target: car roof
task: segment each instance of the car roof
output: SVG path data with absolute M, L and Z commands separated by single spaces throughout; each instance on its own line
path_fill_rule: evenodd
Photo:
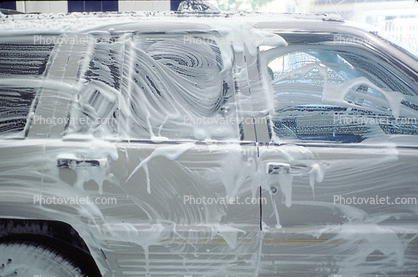
M 79 12 L 66 14 L 16 14 L 10 15 L 0 14 L 0 31 L 6 31 L 12 28 L 15 32 L 21 29 L 30 30 L 51 30 L 71 32 L 94 30 L 107 30 L 111 24 L 115 31 L 124 29 L 124 31 L 135 31 L 146 32 L 147 28 L 152 27 L 154 31 L 158 31 L 162 30 L 167 31 L 173 30 L 182 31 L 186 30 L 193 31 L 206 31 L 215 27 L 223 22 L 229 22 L 226 24 L 234 24 L 231 22 L 250 23 L 254 24 L 264 22 L 268 22 L 271 24 L 286 24 L 321 23 L 321 25 L 340 25 L 345 22 L 342 18 L 334 14 L 301 14 L 279 13 L 223 12 L 218 13 L 206 12 L 104 12 L 80 13 Z

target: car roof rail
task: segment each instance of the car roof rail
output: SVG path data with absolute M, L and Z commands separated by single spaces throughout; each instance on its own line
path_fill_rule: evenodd
M 177 12 L 184 12 L 189 13 L 187 12 L 196 13 L 221 13 L 220 9 L 214 5 L 206 1 L 198 0 L 185 0 L 187 1 L 182 1 L 179 5 Z

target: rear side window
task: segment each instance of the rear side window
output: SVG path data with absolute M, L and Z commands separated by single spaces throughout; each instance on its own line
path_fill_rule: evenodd
M 396 75 L 388 69 L 389 65 L 385 68 L 384 61 L 357 49 L 342 49 L 316 46 L 296 46 L 294 52 L 288 49 L 274 56 L 268 61 L 267 70 L 273 92 L 275 111 L 273 118 L 273 128 L 276 136 L 288 140 L 321 141 L 330 141 L 342 143 L 358 143 L 367 139 L 379 141 L 383 137 L 393 135 L 418 135 L 418 104 L 417 97 L 404 82 L 401 75 Z
M 41 41 L 36 41 L 35 36 L 31 36 L 9 37 L 2 37 L 0 45 L 0 136 L 26 136 L 28 129 L 28 118 L 32 109 L 34 109 L 39 88 L 24 87 L 19 85 L 19 78 L 33 78 L 45 76 L 47 72 L 48 62 L 55 46 L 53 43 L 46 43 L 46 38 L 48 38 L 48 42 L 53 42 L 53 38 L 45 35 L 45 42 Z M 1 81 L 6 79 L 6 83 Z
M 12 87 L 2 86 L 0 89 L 0 136 L 13 134 L 20 133 L 23 137 L 26 132 L 27 119 L 36 95 L 37 89 L 32 88 Z
M 1 76 L 27 75 L 36 76 L 43 75 L 46 69 L 49 58 L 54 47 L 54 44 L 45 44 L 35 41 L 34 36 L 30 36 L 28 37 L 18 38 L 8 43 L 0 43 L 0 72 Z M 8 39 L 2 39 L 2 41 L 7 40 Z

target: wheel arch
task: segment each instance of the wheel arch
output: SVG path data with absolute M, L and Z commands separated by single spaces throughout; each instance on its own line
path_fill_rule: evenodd
M 66 256 L 70 258 L 80 266 L 86 272 L 89 277 L 98 276 L 96 277 L 103 276 L 99 268 L 99 264 L 94 257 L 87 244 L 77 231 L 69 224 L 61 221 L 51 220 L 29 219 L 7 218 L 0 218 L 0 243 L 4 243 L 16 241 L 27 242 L 31 242 L 44 245 L 56 250 L 57 251 L 64 251 Z

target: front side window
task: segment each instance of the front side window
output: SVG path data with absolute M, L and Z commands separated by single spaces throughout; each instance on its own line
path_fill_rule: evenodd
M 274 97 L 273 129 L 276 136 L 286 140 L 321 141 L 345 143 L 359 143 L 366 140 L 381 140 L 383 136 L 398 135 L 418 136 L 418 100 L 416 92 L 406 84 L 400 71 L 391 70 L 391 65 L 385 66 L 385 61 L 358 47 L 328 46 L 290 45 L 285 49 L 272 49 L 267 64 L 267 73 Z
M 91 117 L 92 125 L 73 127 L 72 132 L 99 132 L 104 129 L 106 134 L 114 134 L 131 139 L 179 140 L 186 139 L 239 139 L 239 131 L 236 115 L 231 69 L 225 66 L 216 37 L 187 35 L 164 35 L 126 34 L 119 36 L 95 38 L 96 43 L 91 47 L 91 59 L 85 63 L 84 86 L 74 106 L 74 115 Z M 108 126 L 103 126 L 102 122 L 113 122 Z

